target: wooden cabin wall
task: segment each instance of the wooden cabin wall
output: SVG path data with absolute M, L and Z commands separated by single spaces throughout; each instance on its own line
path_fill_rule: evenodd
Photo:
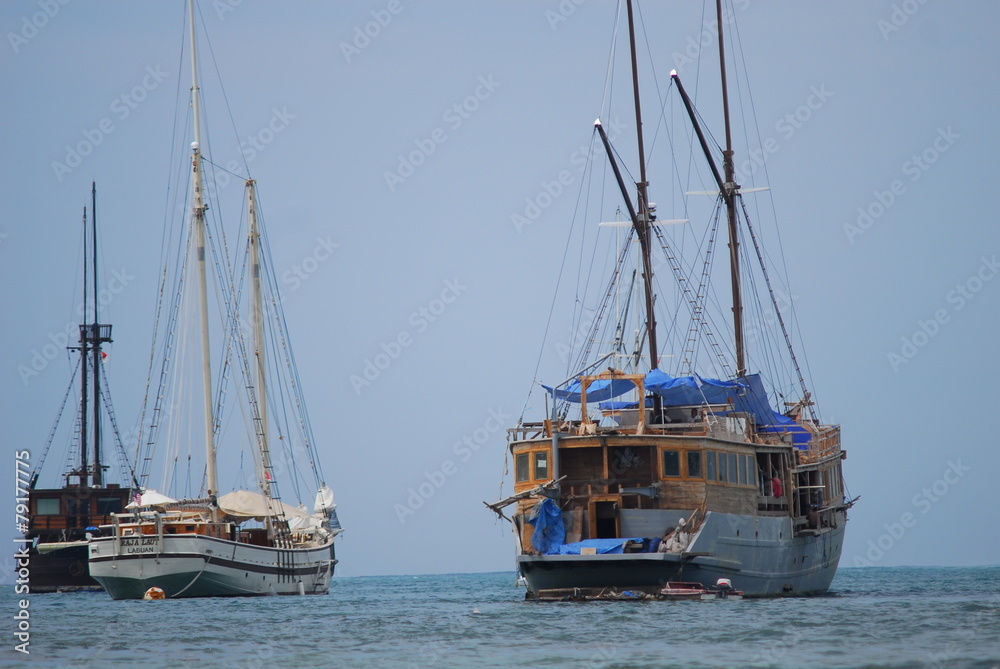
M 560 449 L 559 473 L 566 476 L 566 483 L 599 481 L 605 479 L 603 448 L 599 447 L 571 448 Z

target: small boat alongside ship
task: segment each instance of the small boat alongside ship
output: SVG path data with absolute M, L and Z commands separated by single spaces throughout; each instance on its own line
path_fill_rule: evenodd
M 668 581 L 663 587 L 654 587 L 630 589 L 617 589 L 608 587 L 598 588 L 574 588 L 545 590 L 534 598 L 540 601 L 716 601 L 724 600 L 729 601 L 743 600 L 743 591 L 734 590 L 729 579 L 719 579 L 714 587 L 707 587 L 700 583 Z
M 850 505 L 842 475 L 841 426 L 822 422 L 801 371 L 744 198 L 745 190 L 736 181 L 728 100 L 721 0 L 716 2 L 725 145 L 713 150 L 700 116 L 676 72 L 671 72 L 671 90 L 690 128 L 692 151 L 706 160 L 715 184 L 716 205 L 695 259 L 683 261 L 664 227 L 669 221 L 659 221 L 648 195 L 632 2 L 626 0 L 639 163 L 634 202 L 618 163 L 618 155 L 599 119 L 595 124 L 595 143 L 605 155 L 628 218 L 609 285 L 576 352 L 575 372 L 562 383 L 545 387 L 546 414 L 543 420 L 523 420 L 508 431 L 515 494 L 488 507 L 513 524 L 517 566 L 530 599 L 635 595 L 662 599 L 717 596 L 716 584 L 724 583 L 748 597 L 813 595 L 827 592 L 839 563 Z M 712 260 L 718 222 L 728 228 L 728 283 L 731 310 L 717 306 L 727 299 L 711 293 Z M 653 275 L 656 266 L 669 268 L 676 282 L 677 305 L 665 305 Z M 774 313 L 748 333 L 743 307 L 753 297 L 755 314 Z M 755 354 L 749 347 L 770 333 L 780 346 Z M 777 372 L 764 366 L 779 347 L 789 360 Z M 750 279 L 757 292 L 746 291 L 748 259 L 759 261 Z M 727 352 L 714 333 L 724 328 L 733 339 Z M 658 348 L 658 336 L 675 342 L 672 356 Z M 676 316 L 687 309 L 690 325 L 685 333 Z M 601 341 L 610 343 L 610 351 L 600 356 L 593 351 Z M 630 321 L 637 323 L 633 342 L 625 335 Z M 656 310 L 669 310 L 661 328 L 657 323 Z M 711 307 L 724 314 L 718 321 L 707 315 Z M 776 383 L 783 372 L 790 383 Z M 510 518 L 503 510 L 515 504 Z M 657 246 L 665 256 L 653 258 Z
M 210 192 L 205 174 L 214 167 L 202 145 L 194 2 L 189 0 L 192 127 L 188 221 L 177 234 L 177 257 L 167 260 L 163 275 L 166 287 L 169 267 L 177 267 L 173 300 L 157 314 L 167 325 L 160 355 L 162 372 L 150 367 L 150 379 L 159 378 L 152 396 L 148 435 L 140 445 L 142 467 L 137 476 L 142 489 L 129 504 L 130 512 L 113 513 L 89 542 L 90 575 L 115 599 L 327 594 L 335 565 L 334 539 L 341 531 L 331 490 L 325 483 L 307 413 L 264 232 L 255 180 L 245 179 L 246 242 L 241 265 L 229 260 L 221 219 L 208 220 Z M 172 471 L 194 440 L 190 434 L 203 429 L 204 471 L 189 471 L 187 488 L 201 493 L 176 499 L 147 487 L 158 441 L 169 442 L 158 459 L 163 463 L 163 480 L 175 486 Z M 222 435 L 227 382 L 236 388 L 244 430 L 226 441 Z M 173 404 L 196 394 L 201 386 L 201 416 L 176 415 Z M 209 321 L 208 266 L 213 265 L 220 318 Z M 191 347 L 179 344 L 178 315 L 190 311 L 196 325 L 190 329 Z M 231 448 L 247 455 L 237 471 L 223 470 L 219 455 Z M 211 356 L 212 323 L 224 322 L 221 362 Z M 185 363 L 200 372 L 200 385 L 173 380 Z M 229 476 L 228 486 L 242 477 L 256 484 L 256 490 L 237 488 L 223 494 L 221 473 Z M 305 477 L 312 476 L 316 492 L 311 512 L 301 500 Z M 296 505 L 284 502 L 278 488 L 281 475 L 300 500 Z M 221 370 L 217 385 L 213 380 L 213 365 Z M 251 323 L 241 314 L 251 312 Z

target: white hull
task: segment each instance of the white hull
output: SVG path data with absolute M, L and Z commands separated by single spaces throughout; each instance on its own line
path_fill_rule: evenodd
M 332 538 L 322 545 L 308 548 L 281 549 L 253 545 L 199 535 L 148 535 L 141 537 L 103 537 L 93 539 L 90 544 L 90 574 L 115 599 L 140 599 L 151 586 L 163 589 L 167 598 L 229 596 L 255 596 L 279 594 L 327 594 L 335 563 Z

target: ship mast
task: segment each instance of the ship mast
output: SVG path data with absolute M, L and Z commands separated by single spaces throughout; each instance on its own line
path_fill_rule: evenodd
M 203 385 L 205 442 L 206 452 L 206 487 L 209 498 L 219 492 L 216 465 L 216 451 L 214 441 L 214 419 L 212 401 L 211 363 L 209 333 L 205 233 L 205 212 L 207 208 L 204 202 L 200 126 L 199 90 L 197 76 L 197 56 L 193 0 L 189 0 L 190 46 L 192 77 L 192 100 L 194 139 L 192 146 L 192 189 L 193 193 L 192 222 L 195 234 L 200 315 Z
M 100 406 L 100 394 L 101 336 L 98 313 L 99 298 L 98 289 L 97 246 L 96 182 L 92 182 L 92 213 L 93 281 L 93 326 L 90 334 L 92 338 L 93 368 L 94 381 L 93 388 L 93 454 L 94 462 L 91 482 L 93 487 L 101 487 L 103 482 L 100 447 L 101 443 Z
M 89 394 L 88 385 L 89 373 L 87 369 L 89 344 L 90 339 L 88 335 L 86 322 L 88 294 L 87 288 L 88 280 L 87 235 L 87 210 L 84 206 L 83 219 L 84 236 L 83 247 L 83 318 L 84 324 L 79 325 L 81 360 L 81 398 L 80 421 L 80 459 L 79 482 L 80 487 L 88 487 L 88 400 Z
M 723 169 L 725 181 L 721 193 L 726 205 L 728 223 L 734 330 L 737 369 L 736 376 L 741 379 L 747 372 L 745 358 L 742 313 L 742 302 L 740 282 L 737 227 L 735 198 L 740 186 L 734 182 L 734 164 L 729 110 L 723 30 L 722 0 L 716 0 L 719 51 L 726 147 L 723 153 Z
M 740 187 L 735 181 L 735 175 L 730 121 L 722 23 L 723 19 L 721 0 L 716 0 L 721 76 L 726 143 L 726 147 L 723 153 L 723 173 L 720 174 L 704 133 L 701 128 L 691 100 L 684 88 L 676 71 L 671 71 L 671 77 L 677 87 L 700 144 L 726 206 L 729 241 L 734 333 L 737 371 L 735 376 L 740 379 L 746 375 L 745 344 L 743 329 L 739 260 L 739 248 L 737 222 L 736 197 Z
M 640 243 L 643 269 L 643 278 L 646 313 L 646 333 L 649 346 L 650 370 L 658 368 L 658 350 L 656 338 L 656 324 L 654 311 L 653 274 L 651 258 L 651 248 L 650 231 L 652 217 L 647 197 L 647 186 L 639 93 L 633 15 L 631 0 L 627 0 L 632 76 L 640 171 L 640 180 L 635 184 L 637 189 L 638 211 L 633 205 L 620 170 L 615 159 L 614 151 L 599 119 L 595 123 L 595 127 L 601 138 L 635 231 Z
M 254 346 L 256 365 L 257 406 L 260 425 L 261 474 L 260 479 L 263 494 L 267 497 L 271 497 L 271 483 L 268 477 L 271 470 L 269 451 L 269 434 L 267 416 L 266 366 L 261 283 L 260 249 L 260 236 L 258 228 L 255 186 L 256 182 L 249 178 L 246 182 L 249 228 L 249 243 L 253 301 Z
M 627 0 L 627 7 L 634 104 L 636 120 L 640 179 L 637 184 L 638 212 L 637 231 L 641 246 L 646 313 L 646 323 L 651 370 L 658 368 L 658 350 L 656 338 L 656 325 L 654 308 L 653 277 L 650 243 L 650 213 L 647 194 L 648 183 L 646 179 L 646 172 L 639 91 L 637 61 L 633 15 L 632 0 Z

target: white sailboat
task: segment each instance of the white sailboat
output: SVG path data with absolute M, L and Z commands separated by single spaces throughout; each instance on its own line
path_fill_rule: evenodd
M 194 140 L 191 145 L 191 205 L 186 247 L 179 262 L 178 294 L 167 313 L 168 333 L 164 340 L 163 367 L 145 442 L 141 439 L 136 458 L 146 465 L 141 480 L 148 480 L 148 468 L 160 428 L 172 412 L 164 407 L 167 370 L 174 356 L 188 362 L 200 357 L 203 410 L 205 466 L 201 494 L 197 498 L 176 500 L 148 488 L 134 498 L 128 513 L 116 514 L 89 543 L 89 573 L 115 599 L 137 599 L 152 590 L 168 598 L 284 594 L 327 594 L 336 562 L 333 540 L 341 532 L 331 490 L 323 481 L 280 306 L 261 227 L 255 181 L 246 179 L 247 246 L 244 267 L 250 285 L 252 325 L 244 328 L 240 315 L 241 283 L 213 245 L 218 243 L 206 225 L 207 195 L 205 172 L 211 161 L 203 154 L 193 0 L 188 1 L 192 74 L 191 102 Z M 257 490 L 234 490 L 222 495 L 217 457 L 221 407 L 229 374 L 237 375 L 247 433 L 243 440 L 250 443 Z M 312 511 L 282 501 L 277 488 L 277 475 L 296 468 L 285 455 L 296 452 L 306 457 L 318 487 Z M 201 355 L 178 346 L 173 332 L 184 286 L 184 269 L 195 271 Z M 225 355 L 218 386 L 213 385 L 209 314 L 208 259 L 215 259 L 215 280 L 223 310 Z M 269 394 L 268 369 L 282 366 L 288 388 Z M 265 352 L 277 351 L 281 360 L 269 362 Z M 291 412 L 295 417 L 277 426 Z M 279 451 L 281 460 L 271 462 Z

